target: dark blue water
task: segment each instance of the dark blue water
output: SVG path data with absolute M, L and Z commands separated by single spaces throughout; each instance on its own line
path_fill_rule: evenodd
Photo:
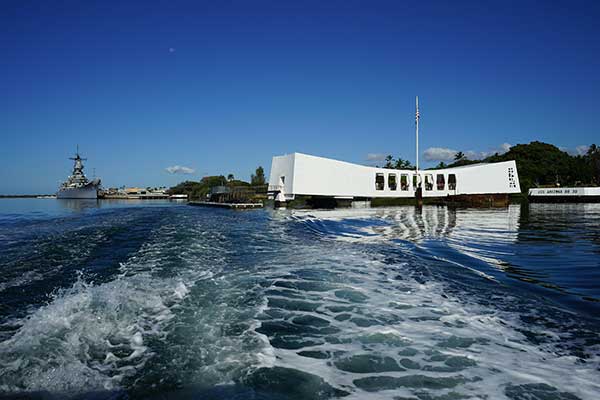
M 22 199 L 0 201 L 0 397 L 29 398 L 78 398 L 321 399 L 342 397 L 356 399 L 600 399 L 600 205 L 519 205 L 503 209 L 451 209 L 439 207 L 317 211 L 238 211 L 206 209 L 168 202 L 99 202 Z

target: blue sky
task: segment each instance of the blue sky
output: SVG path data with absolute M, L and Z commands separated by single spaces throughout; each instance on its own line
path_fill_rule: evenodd
M 51 193 L 69 172 L 76 143 L 87 158 L 87 172 L 101 177 L 105 186 L 138 185 L 172 185 L 182 180 L 220 173 L 247 179 L 258 164 L 269 170 L 272 156 L 296 151 L 370 164 L 374 154 L 392 154 L 414 161 L 414 97 L 419 94 L 421 109 L 421 149 L 431 158 L 442 157 L 444 148 L 477 154 L 535 140 L 546 141 L 571 150 L 600 140 L 600 7 L 598 2 L 507 2 L 483 3 L 371 1 L 261 1 L 59 2 L 4 1 L 0 18 L 0 193 Z M 169 173 L 165 168 L 179 166 L 194 170 L 193 174 Z

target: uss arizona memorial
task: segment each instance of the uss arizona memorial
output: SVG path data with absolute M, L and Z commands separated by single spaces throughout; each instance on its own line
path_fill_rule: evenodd
M 510 161 L 486 164 L 477 164 L 452 168 L 432 170 L 401 170 L 371 167 L 299 153 L 273 157 L 269 182 L 269 191 L 276 202 L 283 203 L 293 200 L 298 196 L 312 196 L 359 201 L 381 198 L 416 198 L 420 186 L 423 198 L 465 199 L 470 196 L 493 195 L 495 199 L 505 197 L 512 193 L 520 193 L 519 180 L 515 161 Z
M 415 121 L 416 129 L 416 170 L 402 170 L 372 167 L 298 153 L 273 157 L 268 188 L 269 194 L 276 204 L 283 205 L 299 196 L 307 196 L 318 199 L 350 202 L 365 201 L 380 198 L 434 198 L 465 203 L 493 203 L 499 201 L 507 204 L 509 194 L 521 192 L 515 160 L 496 163 L 484 163 L 451 168 L 432 170 L 419 170 L 419 110 L 417 96 Z

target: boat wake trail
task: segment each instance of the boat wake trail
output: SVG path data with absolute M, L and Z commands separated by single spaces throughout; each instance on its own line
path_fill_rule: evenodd
M 322 378 L 322 390 L 332 396 L 347 395 L 353 398 L 401 398 L 420 399 L 473 398 L 594 399 L 600 389 L 596 379 L 600 361 L 599 336 L 595 326 L 582 321 L 575 315 L 537 298 L 526 298 L 468 268 L 457 268 L 456 264 L 469 266 L 469 259 L 463 254 L 457 263 L 439 256 L 438 246 L 427 242 L 433 238 L 428 232 L 445 231 L 430 218 L 425 220 L 426 229 L 385 228 L 392 223 L 379 220 L 368 226 L 373 215 L 359 217 L 351 212 L 346 230 L 345 220 L 335 213 L 316 216 L 314 212 L 291 216 L 294 224 L 306 225 L 307 231 L 324 239 L 316 246 L 305 243 L 294 247 L 294 255 L 286 254 L 283 258 L 293 257 L 295 268 L 271 266 L 271 285 L 266 292 L 268 306 L 261 315 L 262 325 L 257 331 L 266 335 L 275 349 L 276 365 Z M 420 241 L 416 247 L 389 233 L 393 230 L 408 233 L 413 238 L 420 232 Z M 367 245 L 356 246 L 361 230 L 366 240 Z M 416 220 L 411 226 L 424 225 Z M 332 218 L 323 222 L 324 215 Z
M 210 286 L 214 276 L 219 274 L 223 266 L 223 251 L 215 237 L 215 232 L 194 225 L 179 222 L 159 224 L 143 246 L 120 265 L 113 277 L 97 284 L 81 275 L 71 287 L 57 290 L 47 304 L 37 309 L 24 318 L 10 321 L 18 327 L 10 338 L 0 343 L 0 393 L 43 393 L 61 398 L 95 392 L 104 393 L 118 393 L 152 376 L 156 371 L 148 372 L 148 362 L 168 355 L 171 363 L 179 362 L 175 341 L 184 321 L 188 319 L 186 327 L 192 329 L 214 326 L 212 331 L 201 332 L 205 353 L 211 340 L 219 340 L 218 310 L 206 307 L 207 314 L 197 320 L 189 322 L 191 310 L 195 315 L 202 310 L 193 308 L 194 304 L 186 301 L 197 285 Z M 217 352 L 226 341 L 212 345 Z M 230 347 L 236 347 L 233 339 L 229 339 Z M 170 365 L 177 372 L 178 365 Z
M 505 276 L 521 245 L 523 220 L 515 210 L 454 211 L 440 207 L 294 212 L 208 210 L 189 207 L 158 207 L 149 211 L 111 211 L 97 217 L 108 226 L 85 229 L 85 237 L 97 237 L 83 257 L 57 256 L 56 264 L 69 265 L 80 259 L 82 271 L 71 284 L 56 284 L 49 300 L 40 305 L 39 299 L 14 301 L 15 311 L 8 312 L 0 348 L 0 395 L 42 398 L 90 398 L 325 399 L 329 398 L 438 400 L 449 399 L 595 399 L 600 391 L 600 325 L 596 319 L 554 300 L 555 290 Z M 26 251 L 13 244 L 16 267 L 29 260 Z M 55 245 L 65 247 L 73 238 L 66 230 L 55 235 Z M 8 298 L 15 288 L 29 288 L 16 284 L 0 293 Z M 68 278 L 64 269 L 56 269 L 53 276 Z M 124 214 L 129 215 L 126 224 L 119 222 Z
M 51 302 L 28 317 L 14 336 L 0 345 L 0 357 L 4 366 L 1 389 L 6 392 L 24 391 L 29 392 L 48 391 L 54 393 L 76 393 L 80 390 L 112 390 L 118 387 L 120 382 L 143 366 L 148 358 L 148 340 L 163 336 L 162 327 L 173 317 L 172 306 L 180 297 L 183 289 L 175 284 L 157 287 L 157 283 L 147 278 L 120 279 L 100 285 L 88 284 L 80 280 L 71 288 L 59 291 Z

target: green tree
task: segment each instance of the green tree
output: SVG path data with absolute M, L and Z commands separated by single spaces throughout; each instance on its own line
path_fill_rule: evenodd
M 203 186 L 205 186 L 209 188 L 211 188 L 215 186 L 223 186 L 226 184 L 226 180 L 225 176 L 221 175 L 217 175 L 213 176 L 207 176 L 202 178 L 200 182 Z
M 382 167 L 385 168 L 392 169 L 396 166 L 394 166 L 395 162 L 393 157 L 391 155 L 387 155 L 384 160 L 387 163 Z
M 399 157 L 398 159 L 393 158 L 391 155 L 389 155 L 385 157 L 384 161 L 386 162 L 382 168 L 393 169 L 412 169 L 412 166 L 410 162 Z
M 552 186 L 558 183 L 563 186 L 569 186 L 579 184 L 590 184 L 592 179 L 591 163 L 588 157 L 572 156 L 553 145 L 537 141 L 526 144 L 521 144 L 511 147 L 509 151 L 501 155 L 495 154 L 483 160 L 485 162 L 497 162 L 511 160 L 516 160 L 521 189 L 526 194 L 529 188 L 539 186 Z
M 600 184 L 600 148 L 596 144 L 592 144 L 588 149 L 586 156 L 588 162 L 593 176 L 592 177 L 595 184 Z
M 231 188 L 237 188 L 249 186 L 250 183 L 234 179 L 228 180 L 224 175 L 216 175 L 214 176 L 207 176 L 202 178 L 199 182 L 191 181 L 184 181 L 168 189 L 168 194 L 187 194 L 190 199 L 204 199 L 213 187 L 218 186 L 227 186 Z M 233 177 L 231 173 L 227 178 Z M 264 178 L 264 171 L 263 173 L 263 180 Z
M 547 186 L 559 184 L 563 186 L 600 184 L 600 148 L 592 144 L 584 156 L 572 156 L 553 145 L 541 142 L 535 141 L 528 144 L 521 144 L 511 147 L 508 152 L 502 154 L 496 153 L 482 160 L 470 160 L 461 152 L 456 153 L 455 161 L 445 167 L 455 167 L 484 162 L 489 163 L 516 160 L 521 189 L 526 194 L 529 188 L 539 186 Z M 441 168 L 441 164 L 434 168 Z
M 411 169 L 413 168 L 411 163 L 407 160 L 403 160 L 402 158 L 398 158 L 398 160 L 396 160 L 394 167 L 396 169 Z
M 200 184 L 199 182 L 189 181 L 184 181 L 169 189 L 168 192 L 170 194 L 188 194 L 188 195 L 193 191 L 195 187 L 199 186 Z
M 230 173 L 229 175 L 228 173 L 227 180 L 229 181 L 233 181 L 234 179 L 234 175 Z
M 260 166 L 256 168 L 255 172 L 256 173 L 251 175 L 251 184 L 255 186 L 264 185 L 265 183 L 264 169 Z

